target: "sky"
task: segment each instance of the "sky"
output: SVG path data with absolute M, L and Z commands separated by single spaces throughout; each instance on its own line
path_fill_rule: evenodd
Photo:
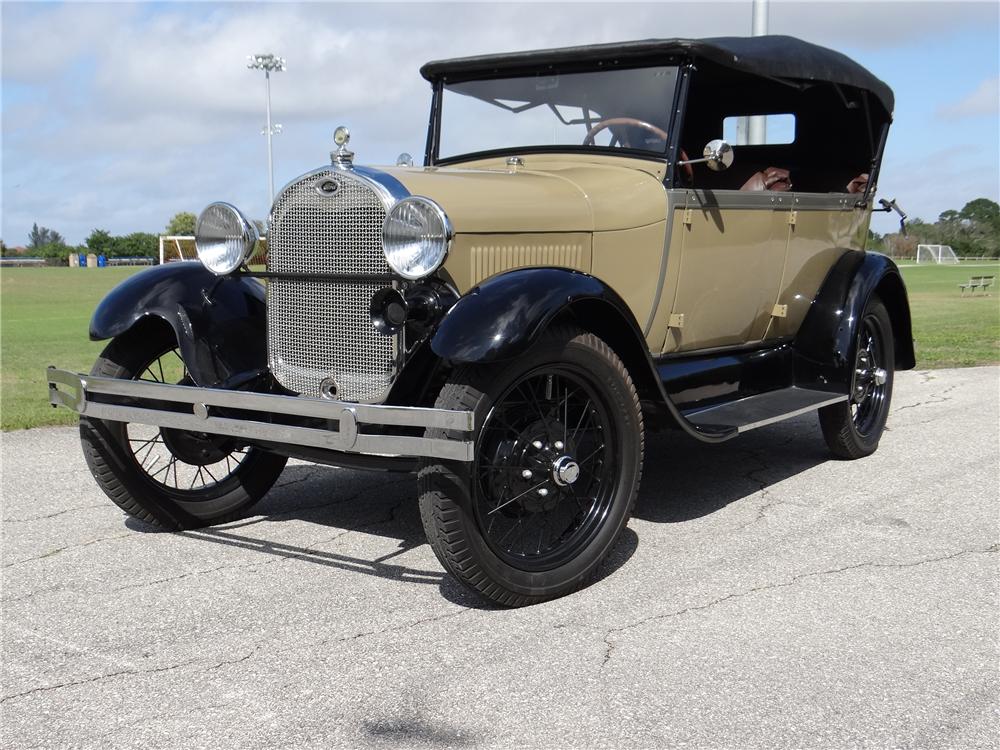
M 197 212 L 214 200 L 229 200 L 255 219 L 268 214 L 263 73 L 246 69 L 246 55 L 270 51 L 287 58 L 287 70 L 272 77 L 272 108 L 284 131 L 274 139 L 276 190 L 297 175 L 328 163 L 334 127 L 349 125 L 357 163 L 391 164 L 402 150 L 422 158 L 431 91 L 417 70 L 427 60 L 483 53 L 660 37 L 748 35 L 752 2 L 623 4 L 606 1 L 593 3 L 402 3 L 1 3 L 0 117 L 1 123 L 0 236 L 8 245 L 25 245 L 33 222 L 60 231 L 71 244 L 82 243 L 94 227 L 120 234 L 136 231 L 162 232 L 175 212 Z M 844 52 L 892 86 L 897 108 L 880 179 L 880 196 L 895 197 L 908 214 L 930 220 L 979 196 L 1000 201 L 1000 4 L 993 2 L 786 2 L 770 1 L 770 33 L 792 35 Z M 884 233 L 898 227 L 894 218 L 876 213 L 872 228 Z

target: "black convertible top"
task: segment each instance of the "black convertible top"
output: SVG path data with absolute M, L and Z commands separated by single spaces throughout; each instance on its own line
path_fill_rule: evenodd
M 671 57 L 702 59 L 743 73 L 793 81 L 830 82 L 869 91 L 877 97 L 889 114 L 893 112 L 894 100 L 892 89 L 866 69 L 842 53 L 789 36 L 770 35 L 754 37 L 725 37 L 701 39 L 658 39 L 495 54 L 428 62 L 419 70 L 426 80 L 465 80 L 505 73 L 541 72 L 548 67 L 663 63 Z

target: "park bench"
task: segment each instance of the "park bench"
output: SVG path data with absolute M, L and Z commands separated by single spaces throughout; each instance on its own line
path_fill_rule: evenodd
M 962 294 L 969 289 L 974 295 L 977 289 L 982 289 L 984 292 L 992 286 L 995 280 L 995 276 L 972 276 L 967 283 L 958 285 Z

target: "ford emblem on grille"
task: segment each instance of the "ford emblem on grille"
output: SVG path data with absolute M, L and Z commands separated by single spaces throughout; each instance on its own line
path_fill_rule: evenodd
M 316 183 L 316 189 L 321 195 L 328 196 L 334 195 L 340 187 L 338 182 L 332 179 L 327 178 Z

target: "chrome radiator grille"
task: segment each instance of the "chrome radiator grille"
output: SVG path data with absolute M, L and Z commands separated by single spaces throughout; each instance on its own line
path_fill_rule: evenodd
M 290 390 L 313 398 L 323 395 L 322 384 L 333 379 L 338 399 L 361 402 L 383 401 L 396 372 L 397 339 L 378 334 L 371 325 L 369 311 L 371 296 L 388 283 L 367 281 L 272 279 L 268 283 L 268 346 L 270 367 L 277 381 Z M 386 210 L 378 194 L 365 182 L 344 171 L 327 170 L 308 175 L 287 188 L 276 201 L 271 214 L 268 244 L 268 271 L 272 273 L 369 275 L 390 273 L 382 251 L 381 230 Z M 322 195 L 316 185 L 332 180 L 338 185 L 334 191 Z

